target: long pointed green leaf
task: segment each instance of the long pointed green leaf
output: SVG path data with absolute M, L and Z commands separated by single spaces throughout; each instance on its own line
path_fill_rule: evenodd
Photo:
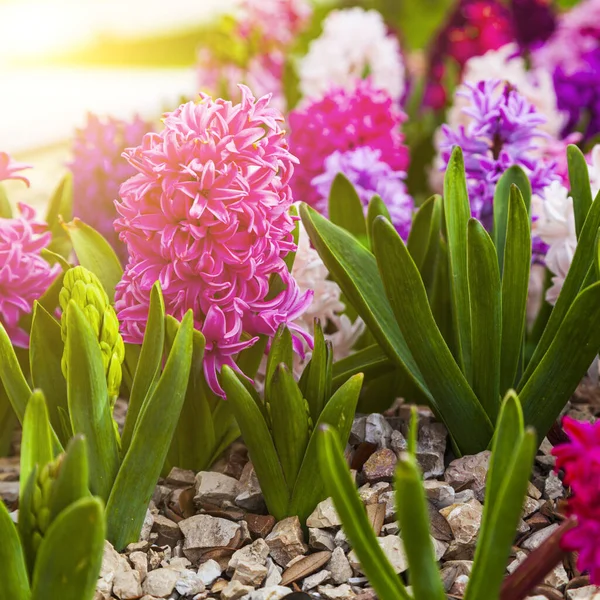
M 490 420 L 455 361 L 436 324 L 427 300 L 427 294 L 417 268 L 403 242 L 391 225 L 383 219 L 378 219 L 374 226 L 375 252 L 387 295 L 405 339 L 433 395 L 431 407 L 447 425 L 461 451 L 467 454 L 473 454 L 485 449 L 488 445 L 493 433 Z
M 320 466 L 323 471 L 328 493 L 333 497 L 334 504 L 343 524 L 343 529 L 360 561 L 362 569 L 380 600 L 412 600 L 401 580 L 394 570 L 379 544 L 363 505 L 357 493 L 344 458 L 341 444 L 333 427 L 322 426 L 318 432 Z
M 0 457 L 7 456 L 11 448 L 13 436 L 15 430 L 18 423 L 18 420 L 2 384 L 0 380 Z
M 31 600 L 93 600 L 103 555 L 105 526 L 102 504 L 98 498 L 85 498 L 71 505 L 61 513 L 49 528 L 39 548 L 33 579 Z
M 585 157 L 581 151 L 577 146 L 570 144 L 567 148 L 567 157 L 570 186 L 571 195 L 573 199 L 573 204 L 577 237 L 579 238 L 588 213 L 593 201 L 589 171 Z
M 310 439 L 296 483 L 289 507 L 289 514 L 298 515 L 302 523 L 309 516 L 319 502 L 326 498 L 326 486 L 319 464 L 318 435 L 317 431 L 321 425 L 328 424 L 336 428 L 341 443 L 346 444 L 350 434 L 363 381 L 363 374 L 358 374 L 349 379 L 344 385 L 337 390 L 328 402 L 322 412 Z
M 527 304 L 531 258 L 531 244 L 530 225 L 528 213 L 518 188 L 512 187 L 511 191 L 508 215 L 506 243 L 504 249 L 504 268 L 502 278 L 502 342 L 500 372 L 500 389 L 501 393 L 514 386 L 522 353 L 526 326 Z
M 279 520 L 287 516 L 289 497 L 285 478 L 269 429 L 257 404 L 233 371 L 228 366 L 222 368 L 221 380 L 222 386 L 226 393 L 227 401 L 231 403 L 258 478 L 261 483 L 261 488 L 270 514 Z
M 123 455 L 127 452 L 143 402 L 155 385 L 160 373 L 165 341 L 165 307 L 160 285 L 157 281 L 153 286 L 150 296 L 150 304 L 146 329 L 137 368 L 134 377 L 122 439 L 122 451 Z
M 575 253 L 560 293 L 538 344 L 523 376 L 519 384 L 519 390 L 523 389 L 534 371 L 535 371 L 550 347 L 570 308 L 579 292 L 593 262 L 596 251 L 596 240 L 600 226 L 600 192 L 592 204 L 581 232 Z
M 367 233 L 362 202 L 355 189 L 352 184 L 343 173 L 338 173 L 333 182 L 330 192 L 328 203 L 329 213 L 329 217 L 331 221 L 351 234 L 364 244 L 367 239 Z
M 597 354 L 600 347 L 600 282 L 589 287 L 580 293 L 568 312 L 548 350 L 519 394 L 522 404 L 526 424 L 535 427 L 541 440 L 550 428 Z
M 17 530 L 3 502 L 0 501 L 0 554 L 0 597 L 12 600 L 30 600 L 30 591 L 27 570 L 23 551 Z
M 15 412 L 20 422 L 23 422 L 24 417 L 27 404 L 32 392 L 26 380 L 14 350 L 10 339 L 6 331 L 0 321 L 0 380 L 3 384 L 8 397 Z
M 325 405 L 331 394 L 331 372 L 328 366 L 330 366 L 331 353 L 324 336 L 322 328 L 318 320 L 315 320 L 314 333 L 314 347 L 308 370 L 308 374 L 304 388 L 304 395 L 308 402 L 313 423 L 316 423 Z
M 410 378 L 420 395 L 420 399 L 430 400 L 430 395 L 422 376 L 407 346 L 390 306 L 386 299 L 383 285 L 377 271 L 376 261 L 372 254 L 358 243 L 352 236 L 333 224 L 306 205 L 302 205 L 300 210 L 303 222 L 313 244 L 330 272 L 340 286 L 344 294 L 363 319 L 373 335 L 384 350 Z
M 162 375 L 150 397 L 145 402 L 140 412 L 129 449 L 123 460 L 110 495 L 106 509 L 108 538 L 118 551 L 130 543 L 138 540 L 145 517 L 148 504 L 151 498 L 169 449 L 185 398 L 191 368 L 193 344 L 193 316 L 191 310 L 185 314 L 175 338 Z
M 282 466 L 290 494 L 293 490 L 302 463 L 309 439 L 309 428 L 307 406 L 301 392 L 288 367 L 282 363 L 276 369 L 272 379 L 271 392 L 270 412 L 272 421 L 272 434 L 278 456 Z
M 108 498 L 119 467 L 119 453 L 109 401 L 106 379 L 99 343 L 91 327 L 79 306 L 71 299 L 67 308 L 66 318 L 68 323 L 66 344 L 68 405 L 73 432 L 83 434 L 87 440 L 90 475 L 90 490 L 104 499 Z
M 500 401 L 500 367 L 502 322 L 501 283 L 496 252 L 492 239 L 477 220 L 471 219 L 468 226 L 468 262 L 469 290 L 471 313 L 472 380 L 472 388 L 491 420 L 495 422 L 498 413 Z
M 271 396 L 271 385 L 274 374 L 279 365 L 283 363 L 288 366 L 289 369 L 293 370 L 294 364 L 294 356 L 291 333 L 288 328 L 284 326 L 280 326 L 277 331 L 273 339 L 270 350 L 268 355 L 265 376 L 265 397 L 268 401 Z
M 444 212 L 448 245 L 448 251 L 451 281 L 451 291 L 454 325 L 458 341 L 459 358 L 458 363 L 467 380 L 471 381 L 471 325 L 468 280 L 467 251 L 467 227 L 471 214 L 466 182 L 462 151 L 459 147 L 455 147 L 448 163 L 444 179 Z
M 371 200 L 368 206 L 366 222 L 369 241 L 369 246 L 372 246 L 372 226 L 374 221 L 378 216 L 382 216 L 391 221 L 389 211 L 380 196 L 376 195 Z
M 410 582 L 415 598 L 431 600 L 446 600 L 446 596 L 440 575 L 430 534 L 430 528 L 427 503 L 420 473 L 414 458 L 408 457 L 399 459 L 395 477 L 397 516 L 401 531 L 401 534 L 409 565 Z
M 0 218 L 12 218 L 13 214 L 12 208 L 7 196 L 4 186 L 0 183 Z
M 386 373 L 391 372 L 395 369 L 395 365 L 388 357 L 378 344 L 373 344 L 346 357 L 334 363 L 332 377 L 333 375 L 332 386 L 333 390 L 338 388 L 353 375 L 361 372 L 365 375 L 365 379 L 373 378 Z

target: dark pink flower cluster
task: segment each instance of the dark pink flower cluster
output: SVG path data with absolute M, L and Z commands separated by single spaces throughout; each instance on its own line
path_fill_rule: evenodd
M 291 151 L 301 160 L 292 183 L 296 199 L 314 205 L 320 201 L 320 195 L 312 184 L 313 179 L 324 172 L 326 159 L 336 151 L 341 153 L 365 147 L 380 151 L 382 157 L 393 171 L 406 171 L 408 164 L 408 149 L 403 144 L 403 135 L 399 129 L 406 117 L 386 91 L 375 88 L 369 78 L 358 82 L 354 89 L 333 88 L 322 99 L 310 102 L 302 107 L 291 112 L 289 118 L 291 130 L 290 141 Z
M 600 584 L 600 512 L 600 420 L 593 424 L 577 421 L 565 416 L 563 426 L 570 439 L 569 443 L 559 445 L 552 450 L 557 459 L 556 470 L 564 470 L 564 483 L 571 487 L 572 495 L 568 502 L 568 513 L 577 516 L 578 525 L 564 535 L 562 542 L 564 550 L 579 552 L 578 567 L 581 571 L 589 571 L 592 583 Z
M 311 300 L 311 293 L 302 295 L 284 263 L 285 256 L 296 249 L 292 234 L 294 223 L 289 213 L 292 200 L 290 181 L 297 160 L 289 151 L 282 127 L 283 115 L 268 106 L 268 96 L 256 101 L 248 88 L 241 86 L 242 102 L 236 105 L 202 95 L 200 102 L 188 102 L 165 116 L 163 132 L 146 134 L 140 146 L 126 151 L 124 155 L 138 173 L 122 185 L 117 209 L 120 215 L 114 225 L 127 246 L 130 258 L 123 279 L 117 287 L 116 304 L 125 341 L 141 343 L 147 316 L 150 290 L 156 280 L 161 284 L 168 313 L 180 319 L 189 308 L 193 310 L 197 327 L 206 337 L 204 368 L 208 383 L 216 393 L 223 394 L 216 376 L 223 364 L 236 368 L 233 356 L 254 343 L 260 333 L 271 337 L 281 323 L 289 323 L 303 312 Z M 270 280 L 276 273 L 283 281 L 286 289 L 274 298 L 268 297 Z M 301 350 L 301 339 L 296 338 L 297 349 Z

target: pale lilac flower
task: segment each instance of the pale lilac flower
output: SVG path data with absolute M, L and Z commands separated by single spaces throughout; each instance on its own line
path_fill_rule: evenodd
M 403 96 L 405 89 L 405 69 L 397 37 L 387 31 L 382 15 L 377 11 L 355 7 L 346 9 L 333 11 L 323 20 L 323 31 L 320 37 L 312 41 L 308 52 L 299 65 L 300 89 L 306 98 L 316 100 L 322 98 L 334 87 L 339 87 L 349 90 L 353 89 L 358 81 L 369 74 L 375 87 L 387 91 L 394 100 L 398 100 Z
M 163 132 L 144 136 L 141 146 L 125 151 L 125 157 L 139 172 L 121 186 L 116 227 L 128 248 L 130 259 L 123 279 L 117 287 L 116 303 L 125 342 L 139 343 L 143 334 L 151 287 L 157 279 L 161 284 L 168 313 L 180 320 L 188 309 L 193 309 L 196 327 L 206 336 L 204 368 L 207 381 L 215 393 L 222 394 L 216 373 L 225 364 L 237 369 L 233 358 L 239 351 L 252 345 L 260 333 L 272 337 L 281 323 L 288 323 L 295 334 L 295 347 L 300 352 L 306 335 L 292 325 L 311 301 L 311 292 L 300 293 L 284 262 L 285 255 L 296 249 L 292 234 L 294 222 L 288 212 L 293 199 L 289 184 L 296 158 L 289 152 L 282 127 L 283 116 L 268 106 L 268 96 L 256 101 L 248 88 L 242 86 L 242 104 L 236 104 L 202 95 L 200 103 L 188 102 L 165 116 Z M 286 289 L 274 298 L 268 298 L 270 280 L 276 273 L 283 281 Z
M 59 265 L 50 266 L 41 256 L 41 250 L 48 246 L 51 236 L 46 224 L 36 219 L 34 209 L 24 204 L 19 204 L 20 215 L 13 218 L 0 218 L 0 321 L 6 330 L 14 345 L 21 347 L 27 347 L 29 343 L 29 335 L 20 326 L 20 321 L 23 316 L 32 312 L 34 301 L 40 298 L 57 276 L 61 269 Z
M 375 195 L 379 195 L 388 209 L 392 222 L 402 237 L 406 240 L 411 226 L 414 207 L 414 201 L 408 193 L 404 181 L 407 174 L 401 171 L 394 171 L 382 158 L 381 151 L 365 147 L 361 147 L 345 152 L 336 151 L 325 160 L 325 171 L 313 179 L 312 184 L 320 194 L 320 200 L 314 207 L 322 213 L 326 215 L 328 211 L 328 198 L 335 177 L 340 173 L 346 176 L 353 185 L 364 206 L 365 216 L 369 203 Z
M 16 162 L 7 152 L 0 152 L 0 181 L 12 179 L 20 180 L 29 186 L 29 180 L 18 172 L 32 167 L 26 164 Z

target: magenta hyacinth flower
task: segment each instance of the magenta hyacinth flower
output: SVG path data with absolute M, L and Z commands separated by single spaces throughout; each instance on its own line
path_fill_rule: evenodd
M 358 81 L 356 88 L 349 91 L 342 88 L 333 89 L 322 99 L 311 102 L 289 113 L 289 121 L 291 130 L 290 141 L 291 150 L 301 160 L 292 182 L 295 198 L 315 206 L 322 199 L 312 183 L 315 178 L 324 172 L 326 159 L 335 152 L 348 152 L 364 146 L 379 151 L 393 171 L 406 171 L 408 164 L 408 150 L 403 144 L 403 136 L 399 127 L 407 118 L 386 91 L 375 88 L 369 79 Z
M 28 186 L 30 185 L 29 180 L 21 174 L 19 174 L 20 171 L 31 168 L 31 166 L 26 164 L 16 162 L 7 152 L 0 152 L 0 181 L 12 179 L 22 181 Z
M 113 222 L 118 217 L 114 204 L 117 199 L 120 185 L 137 171 L 123 158 L 122 153 L 128 147 L 136 146 L 141 142 L 143 135 L 152 129 L 151 124 L 136 116 L 130 122 L 110 117 L 104 119 L 89 113 L 85 126 L 76 131 L 72 150 L 74 159 L 68 164 L 73 173 L 74 181 L 73 214 L 100 232 L 113 247 L 122 260 L 126 262 L 127 254 L 114 229 Z
M 59 265 L 50 266 L 40 255 L 41 250 L 50 244 L 51 234 L 47 230 L 47 225 L 41 221 L 36 220 L 34 209 L 24 204 L 19 204 L 20 216 L 12 218 L 0 218 L 0 321 L 6 330 L 14 345 L 27 348 L 29 343 L 29 335 L 18 325 L 21 317 L 32 312 L 34 301 L 40 298 L 58 275 L 61 269 Z
M 552 450 L 556 458 L 556 470 L 564 469 L 564 483 L 571 487 L 572 495 L 568 502 L 568 513 L 577 517 L 577 526 L 565 534 L 561 544 L 566 551 L 578 551 L 578 568 L 582 571 L 589 571 L 591 582 L 600 586 L 600 545 L 598 541 L 600 534 L 600 420 L 594 423 L 580 422 L 566 416 L 563 421 L 563 426 L 570 439 L 569 443 L 558 445 Z
M 353 185 L 364 206 L 365 215 L 369 204 L 374 195 L 379 195 L 387 207 L 393 224 L 403 239 L 407 239 L 412 221 L 414 202 L 408 193 L 404 181 L 406 174 L 401 171 L 394 171 L 387 163 L 382 160 L 381 151 L 366 147 L 361 147 L 344 153 L 336 151 L 325 160 L 325 172 L 313 179 L 312 183 L 318 192 L 321 200 L 314 207 L 323 214 L 327 215 L 329 194 L 335 177 L 340 173 L 344 174 Z
M 467 83 L 457 94 L 467 99 L 468 105 L 461 111 L 471 119 L 467 126 L 460 125 L 456 131 L 446 126 L 442 126 L 443 136 L 440 146 L 445 168 L 454 146 L 460 146 L 463 151 L 469 196 L 473 215 L 489 227 L 491 223 L 495 185 L 501 176 L 510 166 L 517 165 L 523 168 L 530 180 L 534 194 L 541 194 L 544 188 L 559 177 L 555 170 L 556 166 L 553 161 L 540 157 L 537 140 L 548 136 L 539 127 L 546 122 L 546 118 L 538 112 L 536 108 L 509 84 L 494 80 L 484 80 L 472 85 Z
M 180 320 L 188 309 L 193 309 L 196 327 L 206 336 L 204 368 L 207 381 L 214 393 L 224 395 L 216 376 L 223 364 L 235 369 L 234 355 L 255 343 L 259 334 L 273 336 L 280 324 L 287 323 L 294 330 L 296 350 L 302 351 L 303 341 L 310 339 L 301 331 L 295 330 L 291 321 L 304 311 L 312 299 L 312 293 L 301 295 L 284 262 L 286 255 L 297 248 L 293 238 L 294 221 L 289 213 L 292 200 L 290 181 L 297 160 L 289 151 L 282 127 L 283 115 L 269 107 L 269 97 L 255 99 L 248 88 L 241 86 L 242 102 L 236 105 L 221 99 L 214 101 L 203 93 L 199 102 L 188 102 L 164 117 L 164 131 L 145 135 L 140 146 L 128 150 L 123 154 L 138 173 L 122 185 L 117 209 L 120 215 L 115 224 L 121 239 L 127 246 L 130 258 L 123 278 L 117 287 L 116 303 L 125 342 L 140 343 L 143 335 L 151 287 L 157 279 L 162 287 L 167 312 Z M 276 274 L 284 281 L 285 289 L 273 299 L 268 296 L 271 277 Z

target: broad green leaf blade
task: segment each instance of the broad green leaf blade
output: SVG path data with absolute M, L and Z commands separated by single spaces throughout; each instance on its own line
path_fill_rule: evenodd
M 255 378 L 258 372 L 265 354 L 269 339 L 264 335 L 260 335 L 258 341 L 238 354 L 236 361 L 237 365 L 244 374 L 251 379 Z
M 76 218 L 72 222 L 63 224 L 71 239 L 75 253 L 80 264 L 96 275 L 102 284 L 111 302 L 114 302 L 115 289 L 123 274 L 123 270 L 119 260 L 114 250 L 102 235 L 85 223 Z
M 530 209 L 532 191 L 530 182 L 524 170 L 520 166 L 514 165 L 506 170 L 497 183 L 494 195 L 493 214 L 493 237 L 496 248 L 501 275 L 503 273 L 505 256 L 506 252 L 505 248 L 506 240 L 510 240 L 508 229 L 509 210 L 512 186 L 516 186 L 520 191 L 527 213 Z
M 41 389 L 44 393 L 52 427 L 56 431 L 63 446 L 65 446 L 72 435 L 70 428 L 64 432 L 60 409 L 68 413 L 67 392 L 66 382 L 61 369 L 61 361 L 64 350 L 64 345 L 61 334 L 61 326 L 56 320 L 42 305 L 34 302 L 33 319 L 30 338 L 30 368 L 32 380 L 34 387 Z
M 90 495 L 88 487 L 89 477 L 89 471 L 87 459 L 87 449 L 85 440 L 83 436 L 78 435 L 71 439 L 61 464 L 58 476 L 53 484 L 50 502 L 50 518 L 52 522 L 65 508 L 77 501 Z
M 526 327 L 527 305 L 531 259 L 531 244 L 530 223 L 528 213 L 518 188 L 512 186 L 508 213 L 506 243 L 504 249 L 504 268 L 502 278 L 502 341 L 500 375 L 500 390 L 502 394 L 507 390 L 515 385 L 521 356 L 523 352 L 523 346 Z
M 377 266 L 374 256 L 357 242 L 352 236 L 333 224 L 306 205 L 302 205 L 300 210 L 304 225 L 314 245 L 329 271 L 340 286 L 345 296 L 361 316 L 374 337 L 390 358 L 397 362 L 400 369 L 406 372 L 420 396 L 420 400 L 430 401 L 431 396 L 404 339 L 390 306 L 385 297 L 385 291 L 377 270 Z
M 378 216 L 382 216 L 391 221 L 391 217 L 387 208 L 380 196 L 376 195 L 371 200 L 368 205 L 366 223 L 370 247 L 372 243 L 372 226 L 374 221 Z
M 448 248 L 451 288 L 451 297 L 453 313 L 453 320 L 458 342 L 458 363 L 467 380 L 471 382 L 471 326 L 467 258 L 467 228 L 471 213 L 466 183 L 462 150 L 458 147 L 454 147 L 444 176 L 444 211 Z
M 275 446 L 290 493 L 292 493 L 305 453 L 309 439 L 309 415 L 307 411 L 307 405 L 297 384 L 287 365 L 281 363 L 276 370 L 271 381 L 271 394 L 270 411 L 272 422 L 272 433 Z
M 50 526 L 39 548 L 33 579 L 31 600 L 93 600 L 103 557 L 105 526 L 102 502 L 96 498 L 86 498 L 78 501 L 64 510 Z
M 22 482 L 27 482 L 36 464 L 41 469 L 54 459 L 51 430 L 49 422 L 49 418 L 43 393 L 39 390 L 35 390 L 31 396 L 28 402 L 23 423 L 23 435 L 21 444 L 20 475 Z
M 519 391 L 524 388 L 532 374 L 537 368 L 551 345 L 579 292 L 593 262 L 596 251 L 596 241 L 600 224 L 600 192 L 592 204 L 581 232 L 575 253 L 560 293 L 549 318 L 543 333 L 524 374 L 519 384 Z
M 12 208 L 7 196 L 4 186 L 0 183 L 0 218 L 12 218 L 13 214 Z
M 430 528 L 427 503 L 420 473 L 414 458 L 406 457 L 399 460 L 395 477 L 397 517 L 400 526 L 402 539 L 409 565 L 410 584 L 415 597 L 431 600 L 446 600 L 446 596 L 440 575 L 430 534 Z
M 109 496 L 119 467 L 119 453 L 109 401 L 106 379 L 100 347 L 96 336 L 82 311 L 72 299 L 68 304 L 66 316 L 68 325 L 66 345 L 68 406 L 72 429 L 75 434 L 83 434 L 87 440 L 91 491 L 106 500 Z
M 270 514 L 279 520 L 288 516 L 289 495 L 283 471 L 269 429 L 261 412 L 256 402 L 232 370 L 224 365 L 221 375 L 221 383 L 226 393 L 227 401 L 231 403 L 259 481 Z
M 14 432 L 18 423 L 18 420 L 2 384 L 0 380 L 0 457 L 7 456 L 10 451 Z
M 366 379 L 370 379 L 386 373 L 391 372 L 395 369 L 395 365 L 388 357 L 378 344 L 373 344 L 346 357 L 334 363 L 333 364 L 333 376 L 332 387 L 335 391 L 352 376 L 358 373 L 363 373 Z
M 451 289 L 447 246 L 446 242 L 442 239 L 439 246 L 439 258 L 436 266 L 430 299 L 431 308 L 437 325 L 443 337 L 456 360 L 458 359 L 458 346 L 454 330 L 451 301 Z
M 346 177 L 343 173 L 338 173 L 333 182 L 330 192 L 328 204 L 329 216 L 331 221 L 351 234 L 362 243 L 365 244 L 367 240 L 367 233 L 363 205 L 353 185 Z
M 278 329 L 273 339 L 270 350 L 268 355 L 265 376 L 265 397 L 268 402 L 271 397 L 271 391 L 272 379 L 276 370 L 280 364 L 285 364 L 291 370 L 293 370 L 294 364 L 294 355 L 291 334 L 288 328 L 282 325 Z
M 403 242 L 391 225 L 383 219 L 377 219 L 374 228 L 375 252 L 387 295 L 405 339 L 433 396 L 431 407 L 444 422 L 462 453 L 473 454 L 486 449 L 493 434 L 493 428 L 487 415 L 455 361 L 436 324 L 427 300 L 427 294 L 417 268 Z
M 471 219 L 468 225 L 468 277 L 471 314 L 472 382 L 472 389 L 493 423 L 498 415 L 500 400 L 500 369 L 502 321 L 501 284 L 496 252 L 492 239 L 477 220 Z
M 0 501 L 0 542 L 0 597 L 12 600 L 30 600 L 30 590 L 25 559 L 18 532 L 3 502 Z
M 600 349 L 600 282 L 587 288 L 579 294 L 567 314 L 548 350 L 519 394 L 521 401 L 526 424 L 535 427 L 540 439 L 544 437 L 558 416 Z
M 303 389 L 305 398 L 307 399 L 313 424 L 317 422 L 324 407 L 331 394 L 331 374 L 328 370 L 328 366 L 330 354 L 320 323 L 315 319 L 314 332 L 314 347 L 305 384 Z
M 537 440 L 534 431 L 527 431 L 514 452 L 512 463 L 502 475 L 502 485 L 495 503 L 491 504 L 485 503 L 484 511 L 492 513 L 489 518 L 484 520 L 479 536 L 472 572 L 464 600 L 478 600 L 482 598 L 496 598 L 499 594 L 519 521 L 521 517 L 523 502 L 525 496 L 533 462 L 537 449 Z
M 165 341 L 165 307 L 160 285 L 157 281 L 153 286 L 150 296 L 150 303 L 146 330 L 137 367 L 134 378 L 128 406 L 127 414 L 121 442 L 123 455 L 128 451 L 139 414 L 144 401 L 155 385 L 160 373 Z
M 16 414 L 20 422 L 23 422 L 24 417 L 27 404 L 32 392 L 26 380 L 14 350 L 10 339 L 2 323 L 0 321 L 0 380 L 3 384 L 7 395 Z
M 577 146 L 570 144 L 567 148 L 567 157 L 571 196 L 573 199 L 573 205 L 577 237 L 579 238 L 588 213 L 593 201 L 589 171 L 585 157 L 581 151 Z
M 327 498 L 326 485 L 320 467 L 318 452 L 318 430 L 321 425 L 327 424 L 336 428 L 341 442 L 345 446 L 349 438 L 363 381 L 363 374 L 358 374 L 349 379 L 344 385 L 337 390 L 328 402 L 322 412 L 310 439 L 296 483 L 290 504 L 289 515 L 298 515 L 302 523 L 309 516 L 319 502 Z
M 347 466 L 340 441 L 333 427 L 323 426 L 317 431 L 319 448 L 319 463 L 323 473 L 323 477 L 327 484 L 327 491 L 333 499 L 337 511 L 343 524 L 343 529 L 360 561 L 362 569 L 380 600 L 412 600 L 401 580 L 394 570 L 379 544 L 368 517 L 364 506 L 358 495 Z
M 59 216 L 64 221 L 70 221 L 72 217 L 73 178 L 72 173 L 67 173 L 62 178 L 54 192 L 49 202 L 45 220 L 51 230 L 53 231 L 60 226 Z
M 122 550 L 127 544 L 137 541 L 145 518 L 147 508 L 166 458 L 184 401 L 188 385 L 191 367 L 193 347 L 193 315 L 191 310 L 185 314 L 175 338 L 161 377 L 150 397 L 146 399 L 139 415 L 130 446 L 123 460 L 106 507 L 108 538 L 117 550 Z

